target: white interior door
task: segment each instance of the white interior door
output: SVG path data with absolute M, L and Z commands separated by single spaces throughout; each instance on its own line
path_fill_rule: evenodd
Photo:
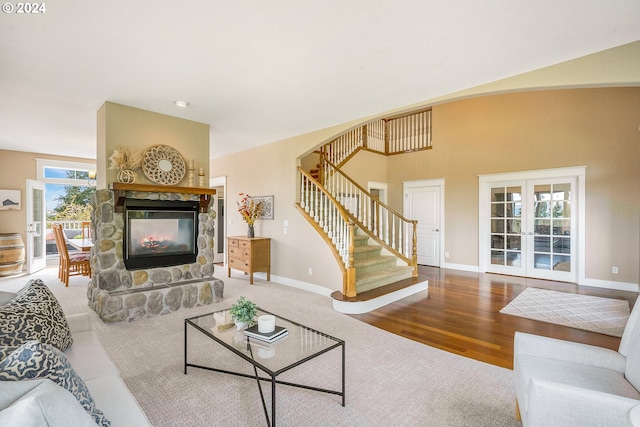
M 550 177 L 490 182 L 481 185 L 481 257 L 484 261 L 483 271 L 561 281 L 578 282 L 579 239 L 579 226 L 580 211 L 578 177 Z
M 441 233 L 441 186 L 435 185 L 425 185 L 423 186 L 410 186 L 405 189 L 405 198 L 406 202 L 405 215 L 407 218 L 417 220 L 417 264 L 440 267 Z
M 486 271 L 498 273 L 522 276 L 527 276 L 526 263 L 522 260 L 526 259 L 526 249 L 525 244 L 526 234 L 522 224 L 523 213 L 524 181 L 507 181 L 503 182 L 492 183 L 488 192 L 489 202 L 487 206 L 489 211 L 489 238 L 485 241 L 489 243 L 483 250 L 489 252 L 488 263 Z
M 217 192 L 212 198 L 211 202 L 215 208 L 216 212 L 216 216 L 214 228 L 215 228 L 215 244 L 214 263 L 224 263 L 224 226 L 225 222 L 224 217 L 224 204 L 223 191 L 222 187 L 216 187 Z
M 27 223 L 27 273 L 32 274 L 46 267 L 46 250 L 45 246 L 46 242 L 46 224 L 44 194 L 44 183 L 33 180 L 27 180 L 27 194 L 26 201 Z
M 576 281 L 576 251 L 574 242 L 577 206 L 574 206 L 576 179 L 558 178 L 560 179 L 531 181 L 527 181 L 528 206 L 527 227 L 527 273 L 533 277 L 565 281 Z
M 225 263 L 226 226 L 225 213 L 226 207 L 226 176 L 210 177 L 209 184 L 210 188 L 214 188 L 216 192 L 212 199 L 211 203 L 216 211 L 215 228 L 215 244 L 214 263 Z

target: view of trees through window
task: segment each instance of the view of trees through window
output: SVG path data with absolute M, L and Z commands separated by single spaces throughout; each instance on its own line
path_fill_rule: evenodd
M 47 239 L 46 252 L 48 256 L 58 254 L 52 232 L 52 224 L 61 223 L 68 239 L 79 238 L 81 234 L 81 225 L 83 221 L 90 221 L 91 208 L 90 203 L 91 198 L 95 191 L 95 187 L 89 186 L 88 181 L 89 176 L 87 170 L 83 170 L 55 167 L 45 167 L 43 177 L 45 184 L 45 206 L 47 226 Z
M 58 194 L 51 200 L 57 204 L 53 206 L 46 205 L 47 221 L 89 221 L 91 209 L 90 202 L 91 197 L 95 190 L 95 187 L 63 186 L 62 192 L 57 192 L 55 187 L 61 187 L 60 185 L 52 185 L 49 187 L 54 187 L 49 189 L 47 184 L 44 191 L 51 190 Z

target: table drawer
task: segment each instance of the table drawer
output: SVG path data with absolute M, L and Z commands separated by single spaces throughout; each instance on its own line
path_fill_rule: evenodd
M 239 245 L 239 240 L 235 239 L 228 239 L 228 244 L 229 248 L 234 247 L 238 247 Z
M 229 250 L 229 258 L 235 258 L 239 259 L 248 260 L 250 259 L 250 251 L 247 249 L 230 247 Z
M 249 269 L 249 262 L 247 261 L 233 258 L 229 258 L 228 263 L 230 268 L 236 269 L 244 271 Z

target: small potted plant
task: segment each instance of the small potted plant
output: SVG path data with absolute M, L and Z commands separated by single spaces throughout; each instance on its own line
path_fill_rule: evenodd
M 230 312 L 233 319 L 235 323 L 237 329 L 240 330 L 252 324 L 257 313 L 257 305 L 250 301 L 245 297 L 241 296 L 236 303 L 232 305 Z

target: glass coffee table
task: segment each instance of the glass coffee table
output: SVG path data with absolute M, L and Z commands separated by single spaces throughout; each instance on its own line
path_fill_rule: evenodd
M 276 426 L 276 384 L 302 388 L 341 396 L 341 404 L 345 407 L 345 342 L 339 339 L 261 309 L 259 309 L 258 316 L 271 313 L 276 319 L 276 326 L 286 327 L 288 335 L 271 343 L 248 337 L 241 331 L 237 331 L 231 317 L 230 310 L 227 309 L 185 319 L 184 330 L 184 374 L 187 374 L 187 368 L 192 367 L 254 379 L 257 383 L 266 419 L 268 425 Z M 278 380 L 279 375 L 321 355 L 340 347 L 342 352 L 341 365 L 341 390 L 332 390 Z M 189 363 L 188 353 L 189 349 L 188 332 L 190 328 L 204 335 L 251 364 L 254 371 L 253 375 L 197 364 Z M 261 381 L 271 382 L 271 415 L 270 417 L 262 387 Z M 266 376 L 260 374 L 258 370 L 262 371 Z

